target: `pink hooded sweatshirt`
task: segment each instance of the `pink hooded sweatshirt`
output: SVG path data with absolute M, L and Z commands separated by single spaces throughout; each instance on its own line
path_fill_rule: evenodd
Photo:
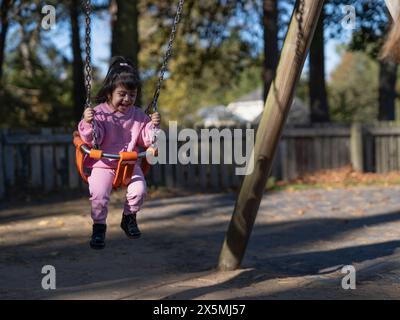
M 94 118 L 97 126 L 97 142 L 101 151 L 108 153 L 117 154 L 122 151 L 139 151 L 138 145 L 147 148 L 151 145 L 152 133 L 152 123 L 150 117 L 145 114 L 140 108 L 133 106 L 125 113 L 115 111 L 106 103 L 102 103 L 94 108 L 95 112 Z M 89 167 L 115 169 L 119 160 L 107 159 L 103 158 L 99 160 L 95 160 L 88 157 L 85 161 L 85 166 Z M 86 122 L 82 119 L 78 125 L 78 129 L 82 140 L 90 146 L 92 146 L 93 139 L 92 134 L 92 125 Z

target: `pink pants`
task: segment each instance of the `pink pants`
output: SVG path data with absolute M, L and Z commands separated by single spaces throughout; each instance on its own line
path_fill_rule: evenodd
M 112 188 L 112 183 L 114 179 L 116 171 L 115 169 L 93 168 L 90 176 L 88 180 L 91 204 L 91 215 L 94 223 L 99 224 L 106 224 L 106 220 L 108 212 L 108 205 Z M 124 214 L 131 214 L 139 211 L 146 194 L 146 183 L 141 169 L 139 165 L 136 165 L 134 171 L 131 181 L 127 188 L 126 200 L 124 206 Z

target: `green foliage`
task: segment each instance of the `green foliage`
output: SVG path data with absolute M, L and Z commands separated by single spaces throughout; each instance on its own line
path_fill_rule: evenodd
M 389 26 L 388 12 L 385 5 L 384 0 L 368 1 L 370 0 L 359 0 L 355 5 L 357 13 L 357 28 L 353 33 L 352 38 L 349 44 L 349 48 L 354 51 L 363 51 L 373 58 L 377 59 Z
M 239 14 L 244 14 L 242 1 L 189 1 L 185 2 L 185 11 L 174 42 L 173 55 L 169 64 L 169 69 L 159 101 L 160 110 L 163 110 L 163 121 L 174 120 L 182 121 L 188 114 L 193 114 L 198 108 L 213 105 L 226 104 L 261 85 L 261 59 L 254 54 L 252 44 L 245 40 L 242 33 L 243 26 L 238 18 Z M 146 104 L 151 100 L 155 87 L 163 53 L 168 39 L 175 8 L 176 1 L 158 2 L 147 1 L 147 7 L 140 10 L 146 16 L 141 19 L 141 30 L 145 30 L 141 35 L 140 66 L 144 76 L 143 100 Z
M 331 110 L 330 109 L 331 116 L 333 121 L 342 122 L 350 122 L 354 121 L 367 122 L 371 122 L 377 119 L 378 108 L 377 104 L 378 98 L 378 66 L 376 62 L 370 58 L 367 54 L 359 52 L 354 53 L 350 52 L 345 52 L 342 57 L 342 61 L 331 75 L 331 79 L 328 84 L 329 97 Z
M 32 67 L 33 73 L 24 77 L 20 75 L 24 73 L 24 68 L 21 59 L 17 56 L 9 62 L 14 68 L 7 70 L 7 81 L 2 91 L 0 98 L 4 115 L 0 119 L 0 123 L 4 125 L 27 127 L 36 126 L 54 126 L 71 125 L 68 121 L 71 117 L 72 108 L 71 103 L 71 78 L 66 75 L 56 74 L 54 71 L 58 69 L 55 61 L 53 61 L 54 70 L 43 64 L 40 60 L 33 61 Z
M 194 113 L 197 108 L 217 104 L 226 104 L 261 85 L 261 57 L 253 50 L 254 40 L 244 36 L 243 30 L 251 30 L 254 23 L 249 17 L 249 7 L 243 7 L 254 0 L 232 1 L 221 0 L 215 1 L 203 1 L 185 0 L 185 7 L 174 45 L 173 53 L 159 102 L 164 120 L 175 119 L 181 120 L 188 114 Z M 30 3 L 16 1 L 11 16 L 12 34 L 7 37 L 13 42 L 6 53 L 5 69 L 0 93 L 1 111 L 0 125 L 29 127 L 34 126 L 74 126 L 72 63 L 64 54 L 57 49 L 53 41 L 40 27 L 41 9 L 45 1 L 35 0 Z M 139 64 L 143 82 L 143 105 L 146 106 L 152 99 L 177 2 L 173 0 L 160 1 L 144 0 L 136 2 L 139 10 L 140 49 Z M 55 5 L 57 12 L 57 30 L 70 33 L 69 0 L 57 1 L 50 0 L 46 3 Z M 93 15 L 100 14 L 104 18 L 109 15 L 108 7 L 111 2 L 103 0 L 92 1 L 94 8 Z M 95 69 L 92 95 L 95 95 L 102 81 L 96 75 Z M 81 19 L 81 33 L 84 26 Z
M 185 0 L 185 7 L 175 40 L 172 57 L 160 97 L 159 105 L 164 121 L 175 119 L 181 121 L 189 114 L 194 114 L 198 108 L 214 105 L 227 104 L 262 85 L 261 25 L 262 21 L 262 0 L 207 0 L 203 1 Z M 34 0 L 29 2 L 17 1 L 12 13 L 9 41 L 13 43 L 6 53 L 5 69 L 0 90 L 0 124 L 16 126 L 74 126 L 72 87 L 72 64 L 38 26 L 42 16 L 40 10 L 45 1 Z M 332 117 L 333 121 L 375 120 L 377 112 L 378 73 L 376 64 L 363 53 L 352 54 L 344 54 L 341 64 L 334 73 L 328 87 Z M 142 104 L 146 106 L 152 99 L 176 6 L 178 0 L 142 0 L 136 2 L 139 10 L 139 29 L 140 43 L 139 64 L 143 82 Z M 371 0 L 353 0 L 346 4 L 356 5 L 358 26 L 350 45 L 350 49 L 367 51 L 372 56 L 376 56 L 387 22 L 382 0 L 375 6 Z M 339 22 L 343 15 L 339 9 L 343 0 L 328 0 L 326 4 L 326 24 L 330 29 L 330 36 L 338 36 L 343 31 Z M 57 7 L 57 27 L 60 32 L 66 32 L 70 27 L 67 5 L 69 0 L 58 1 L 50 0 L 46 2 Z M 280 17 L 280 38 L 283 38 L 294 0 L 283 0 L 279 2 Z M 109 0 L 92 0 L 95 7 L 93 14 L 101 14 L 103 19 L 108 17 Z M 301 79 L 296 94 L 305 102 L 308 98 L 308 81 Z M 101 82 L 94 70 L 93 96 L 96 92 Z
M 42 17 L 41 8 L 46 4 L 54 5 L 57 12 L 57 29 L 61 32 L 65 32 L 70 29 L 70 18 L 68 12 L 69 0 L 59 1 L 50 0 L 46 2 L 39 0 L 29 2 L 15 1 L 9 13 L 11 27 L 7 38 L 9 42 L 5 55 L 3 80 L 1 79 L 2 85 L 0 89 L 0 125 L 21 127 L 60 126 L 71 127 L 76 125 L 74 118 L 72 89 L 73 85 L 72 74 L 72 64 L 56 46 L 54 41 L 40 25 Z M 104 1 L 93 1 L 95 11 L 105 5 Z M 93 69 L 94 77 L 97 77 L 97 70 Z

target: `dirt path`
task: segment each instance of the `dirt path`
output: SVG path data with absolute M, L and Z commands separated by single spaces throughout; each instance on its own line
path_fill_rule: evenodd
M 114 193 L 110 207 L 106 250 L 92 251 L 87 244 L 92 226 L 88 215 L 89 201 L 85 198 L 12 208 L 0 210 L 0 298 L 5 299 L 235 299 L 370 299 L 400 299 L 400 220 L 400 187 L 365 187 L 361 188 L 268 193 L 263 199 L 252 237 L 241 270 L 232 272 L 214 272 L 216 263 L 235 200 L 234 194 L 195 195 L 147 201 L 139 219 L 143 237 L 138 240 L 128 240 L 119 228 L 123 195 Z M 43 290 L 41 286 L 43 265 L 54 265 L 57 273 L 57 290 Z M 357 289 L 344 291 L 341 286 L 342 275 L 341 268 L 345 265 L 353 265 L 356 269 Z

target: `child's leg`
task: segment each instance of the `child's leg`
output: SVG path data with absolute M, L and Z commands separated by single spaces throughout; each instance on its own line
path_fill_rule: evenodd
M 124 214 L 127 215 L 138 212 L 143 203 L 144 199 L 146 195 L 146 184 L 144 176 L 142 171 L 139 165 L 135 165 L 134 171 L 131 182 L 128 186 L 127 190 L 126 201 L 124 207 Z
M 89 184 L 90 197 L 91 203 L 91 214 L 94 224 L 106 224 L 106 220 L 108 211 L 108 204 L 110 196 L 112 189 L 112 183 L 115 175 L 115 171 L 111 169 L 93 168 L 90 176 L 88 180 Z
M 125 205 L 124 206 L 124 211 L 122 217 L 121 223 L 121 227 L 124 231 L 128 238 L 135 239 L 141 237 L 141 232 L 137 225 L 136 218 L 136 214 L 140 209 L 146 194 L 146 185 L 144 177 L 141 169 L 139 165 L 135 165 L 134 172 L 130 184 L 128 185 Z

